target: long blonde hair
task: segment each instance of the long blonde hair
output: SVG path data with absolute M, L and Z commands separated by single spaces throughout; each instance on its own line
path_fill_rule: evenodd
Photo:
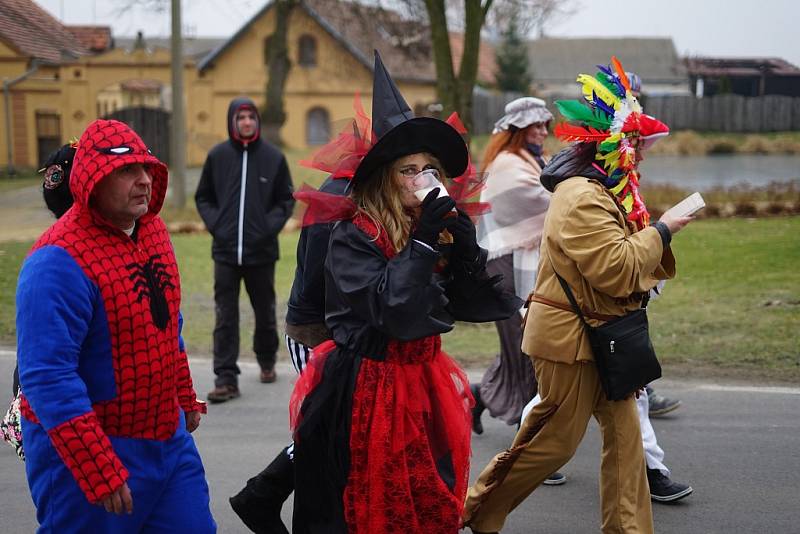
M 417 213 L 413 210 L 403 207 L 402 202 L 402 187 L 396 178 L 400 157 L 376 171 L 376 175 L 362 184 L 355 183 L 352 197 L 359 209 L 377 225 L 378 231 L 385 230 L 389 239 L 397 252 L 403 249 L 407 244 Z M 425 154 L 431 158 L 433 164 L 439 171 L 441 176 L 446 179 L 442 171 L 442 167 L 437 158 L 431 154 Z M 379 235 L 372 237 L 377 240 Z

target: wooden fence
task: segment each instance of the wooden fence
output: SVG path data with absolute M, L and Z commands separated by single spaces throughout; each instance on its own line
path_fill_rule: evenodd
M 719 95 L 697 99 L 693 96 L 645 96 L 642 100 L 645 111 L 666 123 L 673 130 L 691 130 L 700 131 L 753 133 L 757 132 L 800 131 L 800 97 L 793 97 L 773 95 L 758 97 L 745 97 L 737 95 Z M 473 132 L 477 135 L 491 133 L 494 122 L 502 116 L 505 104 L 522 95 L 514 93 L 496 93 L 476 88 L 473 104 Z M 561 120 L 552 102 L 559 99 L 576 99 L 575 95 L 560 97 L 556 96 L 545 99 L 557 120 Z

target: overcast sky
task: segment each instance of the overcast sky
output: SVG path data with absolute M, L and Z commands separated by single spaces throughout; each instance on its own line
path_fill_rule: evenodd
M 800 66 L 800 41 L 797 36 L 800 19 L 800 0 L 764 0 L 741 2 L 730 0 L 640 0 L 635 2 L 616 0 L 580 0 L 578 10 L 571 16 L 553 25 L 547 33 L 551 36 L 620 36 L 673 37 L 679 55 L 747 56 L 778 56 Z M 121 17 L 118 6 L 134 2 L 130 0 L 35 0 L 66 24 L 98 24 L 111 25 L 115 36 L 131 36 L 141 29 L 148 35 L 167 36 L 170 31 L 169 10 L 159 13 L 136 8 Z M 183 26 L 196 36 L 230 36 L 265 4 L 265 0 L 184 0 Z

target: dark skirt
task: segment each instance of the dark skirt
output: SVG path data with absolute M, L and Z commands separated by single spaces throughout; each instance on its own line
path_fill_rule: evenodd
M 508 319 L 495 322 L 500 341 L 500 352 L 483 376 L 479 388 L 481 400 L 493 417 L 501 419 L 510 425 L 518 424 L 524 407 L 537 393 L 537 384 L 531 359 L 521 351 L 522 331 L 521 315 L 516 314 Z M 488 274 L 493 276 L 499 274 L 503 276 L 503 288 L 514 294 L 513 253 L 488 261 L 486 269 Z

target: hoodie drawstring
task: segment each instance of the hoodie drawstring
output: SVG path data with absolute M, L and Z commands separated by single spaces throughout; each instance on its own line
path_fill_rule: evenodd
M 242 153 L 242 165 L 241 182 L 239 208 L 238 227 L 237 258 L 237 263 L 240 267 L 242 264 L 243 252 L 243 237 L 244 215 L 245 206 L 246 188 L 247 169 L 248 161 L 248 151 L 245 143 L 245 148 Z

